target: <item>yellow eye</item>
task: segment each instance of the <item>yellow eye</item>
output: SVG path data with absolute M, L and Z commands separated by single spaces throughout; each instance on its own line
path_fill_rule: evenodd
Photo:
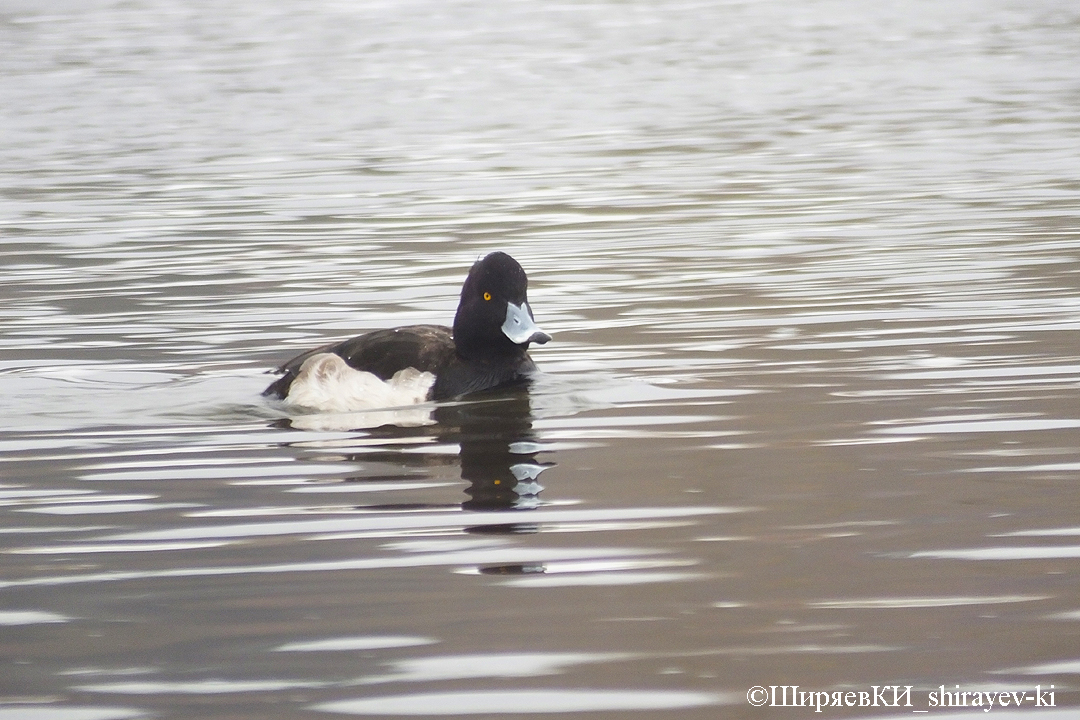
M 483 292 L 483 297 L 485 301 L 490 301 L 492 297 L 490 293 L 491 292 Z

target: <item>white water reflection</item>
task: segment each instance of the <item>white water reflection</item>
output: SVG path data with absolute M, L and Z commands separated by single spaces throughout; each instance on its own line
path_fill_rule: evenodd
M 269 476 L 285 476 L 291 479 L 298 477 L 315 477 L 327 475 L 339 476 L 348 466 L 337 465 L 333 466 L 310 463 L 283 463 L 280 459 L 272 463 L 264 461 L 252 466 L 231 463 L 227 458 L 199 463 L 189 463 L 179 462 L 167 468 L 155 469 L 151 466 L 139 469 L 127 470 L 98 471 L 85 473 L 81 479 L 101 481 L 148 480 L 177 481 L 200 479 L 238 479 L 248 477 L 264 479 Z
M 499 583 L 508 587 L 529 588 L 601 587 L 606 586 L 627 586 L 651 584 L 667 584 L 697 580 L 703 580 L 711 576 L 707 573 L 691 572 L 634 571 L 630 570 L 615 572 L 577 572 L 565 575 L 567 571 L 557 566 L 546 565 L 542 574 L 532 574 L 504 580 Z
M 947 559 L 989 561 L 1017 561 L 1028 560 L 1080 558 L 1080 546 L 1068 546 L 1008 547 L 995 547 L 933 550 L 914 552 L 907 557 L 916 558 Z
M 186 527 L 126 533 L 110 536 L 110 540 L 133 540 L 146 541 L 224 538 L 247 538 L 278 535 L 315 534 L 326 537 L 330 534 L 384 530 L 406 531 L 416 529 L 436 529 L 459 530 L 467 526 L 502 525 L 509 521 L 506 516 L 453 512 L 436 514 L 418 513 L 385 513 L 362 516 L 323 519 L 294 519 L 290 521 Z M 742 508 L 703 507 L 637 508 L 588 510 L 566 509 L 539 509 L 520 519 L 531 524 L 580 524 L 586 530 L 594 522 L 688 518 L 744 512 Z
M 938 421 L 899 427 L 884 428 L 876 431 L 885 434 L 912 435 L 932 435 L 946 433 L 998 433 L 1023 432 L 1080 428 L 1080 419 L 1020 417 L 988 419 L 976 416 L 967 418 L 943 418 Z
M 1080 536 L 1080 527 L 1063 527 L 1057 528 L 1024 530 L 995 534 L 990 537 L 1057 537 Z
M 521 714 L 666 710 L 671 711 L 679 709 L 735 703 L 731 697 L 713 693 L 660 690 L 581 690 L 568 688 L 549 690 L 512 690 L 430 693 L 421 693 L 337 701 L 316 705 L 314 709 L 328 712 L 357 715 L 419 716 L 424 715 L 449 716 L 487 714 L 510 716 Z
M 438 643 L 435 639 L 420 637 L 396 636 L 360 636 L 358 637 L 344 637 L 310 641 L 290 642 L 273 649 L 278 652 L 348 652 L 419 646 Z
M 134 709 L 101 707 L 83 707 L 59 704 L 48 705 L 25 703 L 14 705 L 8 705 L 0 704 L 0 720 L 129 720 L 135 718 L 148 718 L 153 715 L 148 712 Z
M 324 687 L 329 683 L 288 680 L 231 680 L 209 679 L 205 680 L 184 682 L 172 681 L 131 681 L 104 683 L 97 683 L 75 686 L 71 689 L 88 692 L 128 695 L 218 695 L 223 694 L 273 692 L 287 690 L 310 689 Z
M 148 553 L 196 550 L 226 546 L 227 541 L 203 541 L 201 542 L 169 542 L 145 543 L 71 544 L 14 548 L 4 551 L 13 554 L 42 555 L 60 555 L 110 553 Z
M 197 567 L 180 567 L 141 571 L 119 571 L 35 577 L 23 580 L 0 581 L 0 588 L 39 587 L 94 583 L 125 582 L 140 580 L 304 573 L 318 573 L 441 566 L 488 567 L 537 567 L 568 560 L 576 561 L 593 558 L 618 558 L 654 554 L 654 550 L 643 548 L 602 547 L 558 549 L 524 549 L 509 547 L 494 547 L 475 550 L 422 553 L 394 557 L 362 558 L 342 560 L 242 566 L 238 565 Z M 698 577 L 691 575 L 683 579 Z
M 372 482 L 370 483 L 335 483 L 315 485 L 305 484 L 299 487 L 289 488 L 286 492 L 306 494 L 360 493 L 379 493 L 404 490 L 420 490 L 452 486 L 455 483 L 439 482 Z
M 62 623 L 71 621 L 73 618 L 58 614 L 49 612 L 32 610 L 0 610 L 0 626 L 12 626 L 31 625 L 45 623 Z
M 1068 462 L 1064 463 L 1046 463 L 1031 465 L 1003 466 L 969 468 L 965 472 L 982 473 L 1069 473 L 1080 472 L 1080 462 Z
M 1080 675 L 1080 659 L 1074 659 L 1057 662 L 1042 664 L 1012 669 L 1008 671 L 1010 674 L 1014 673 L 1026 675 Z M 1064 685 L 1062 689 L 1066 689 Z
M 361 678 L 360 684 L 376 684 L 396 682 L 426 682 L 476 678 L 516 678 L 563 674 L 582 664 L 611 662 L 626 659 L 628 655 L 608 653 L 499 653 L 486 655 L 441 656 L 411 659 L 392 662 L 388 673 Z
M 191 503 L 160 503 L 138 502 L 117 502 L 109 498 L 99 498 L 97 502 L 91 504 L 79 503 L 72 503 L 19 509 L 20 512 L 35 513 L 55 515 L 97 515 L 123 513 L 135 513 L 166 509 L 189 508 L 199 506 Z
M 880 598 L 833 600 L 824 600 L 807 603 L 809 607 L 827 609 L 892 609 L 953 607 L 975 605 L 988 605 L 1030 602 L 1050 599 L 1053 596 L 1018 595 L 1014 596 L 990 596 L 982 597 L 976 596 L 936 597 Z

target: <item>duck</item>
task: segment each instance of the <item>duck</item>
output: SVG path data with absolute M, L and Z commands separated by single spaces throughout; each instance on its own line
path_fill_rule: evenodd
M 474 262 L 464 282 L 452 327 L 430 324 L 414 325 L 378 330 L 307 351 L 282 364 L 274 372 L 281 375 L 262 394 L 290 405 L 328 412 L 345 412 L 447 400 L 526 381 L 538 371 L 528 352 L 530 344 L 544 345 L 552 338 L 537 326 L 527 296 L 528 277 L 519 263 L 509 255 L 497 250 Z

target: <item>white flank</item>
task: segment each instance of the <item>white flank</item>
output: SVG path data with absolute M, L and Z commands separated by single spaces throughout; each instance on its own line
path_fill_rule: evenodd
M 409 368 L 399 371 L 389 380 L 385 382 L 372 373 L 351 368 L 338 354 L 321 353 L 312 356 L 304 362 L 285 399 L 286 404 L 327 412 L 351 412 L 371 409 L 407 406 L 425 402 L 435 379 L 434 374 Z

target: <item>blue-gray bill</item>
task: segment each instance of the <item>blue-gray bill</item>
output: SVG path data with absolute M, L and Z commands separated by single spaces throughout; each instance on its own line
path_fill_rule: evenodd
M 542 331 L 534 322 L 531 311 L 526 301 L 519 305 L 507 304 L 506 318 L 501 328 L 502 332 L 515 344 L 535 343 L 540 344 L 545 344 L 551 339 L 550 335 Z

